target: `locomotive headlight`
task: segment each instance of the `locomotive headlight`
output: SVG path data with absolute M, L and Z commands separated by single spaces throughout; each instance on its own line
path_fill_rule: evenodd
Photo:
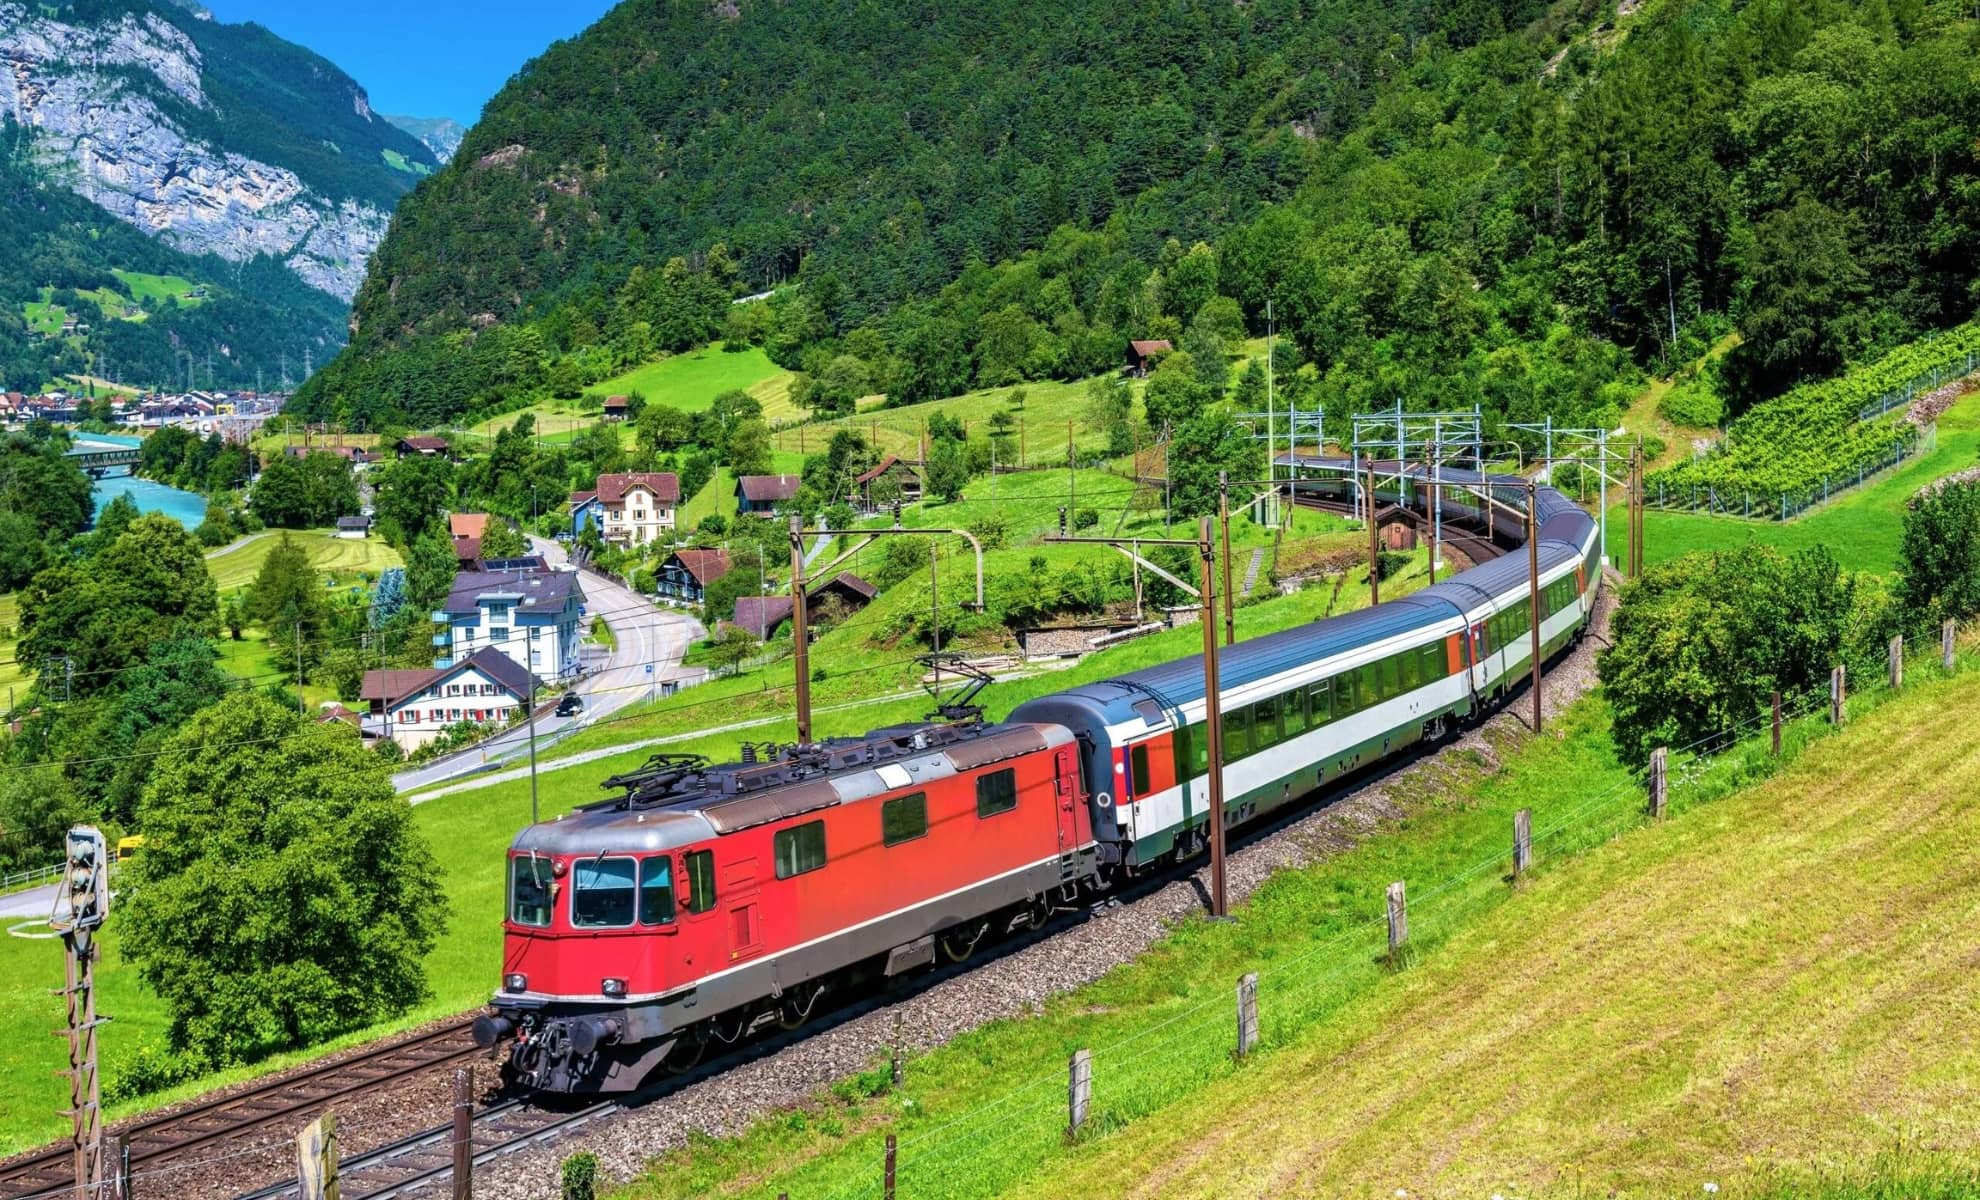
M 627 983 L 625 979 L 619 978 L 604 978 L 601 982 L 601 991 L 606 997 L 623 998 L 627 992 Z
M 526 975 L 521 973 L 509 973 L 504 976 L 504 990 L 513 993 L 521 993 L 528 990 L 528 980 Z

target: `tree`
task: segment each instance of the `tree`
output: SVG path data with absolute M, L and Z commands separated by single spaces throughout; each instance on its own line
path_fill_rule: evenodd
M 296 679 L 298 685 L 306 681 L 326 650 L 322 644 L 328 616 L 321 579 L 305 551 L 284 532 L 266 558 L 249 590 L 249 610 L 257 624 L 267 631 L 274 663 L 286 670 L 297 670 L 299 657 L 302 676 Z
M 1980 613 L 1980 483 L 1960 482 L 1946 484 L 1915 499 L 1905 514 L 1896 593 L 1911 626 L 1936 625 L 1948 619 L 1964 620 Z
M 718 668 L 727 667 L 733 674 L 756 652 L 760 644 L 753 634 L 739 626 L 729 625 L 712 641 L 710 659 Z
M 222 606 L 221 615 L 223 624 L 232 641 L 242 640 L 244 630 L 251 620 L 248 610 L 248 604 L 246 594 L 237 592 L 229 597 Z
M 506 521 L 499 517 L 490 517 L 481 544 L 481 557 L 485 559 L 513 558 L 525 555 L 529 552 L 528 544 L 522 535 Z
M 21 594 L 21 636 L 16 656 L 36 669 L 45 690 L 74 699 L 112 687 L 118 672 L 140 660 L 148 646 L 180 636 L 216 638 L 220 629 L 217 593 L 198 542 L 176 520 L 159 514 L 139 516 L 116 540 L 83 560 L 59 563 L 37 574 Z
M 1205 388 L 1211 398 L 1221 398 L 1229 384 L 1229 369 L 1224 342 L 1213 329 L 1200 321 L 1192 325 L 1184 338 L 1182 349 L 1190 358 L 1197 382 Z
M 1174 431 L 1196 417 L 1212 399 L 1210 392 L 1198 379 L 1193 358 L 1188 352 L 1178 351 L 1167 356 L 1148 381 L 1143 394 L 1143 402 L 1149 424 L 1156 429 L 1166 426 Z
M 459 562 L 451 541 L 443 532 L 435 529 L 415 540 L 407 556 L 406 577 L 406 593 L 415 612 L 432 612 L 443 604 L 452 588 Z
M 1217 511 L 1219 495 L 1219 471 L 1239 480 L 1259 478 L 1263 472 L 1263 446 L 1222 407 L 1210 409 L 1179 427 L 1169 446 L 1168 459 L 1174 515 L 1185 517 L 1208 515 Z
M 266 525 L 281 528 L 303 528 L 309 524 L 309 483 L 300 460 L 283 455 L 274 458 L 268 462 L 251 490 L 249 504 L 252 511 Z
M 74 785 L 57 766 L 45 765 L 0 772 L 0 825 L 9 835 L 0 839 L 0 864 L 10 869 L 39 868 L 60 860 L 67 829 L 90 815 Z
M 372 596 L 369 623 L 372 628 L 379 628 L 390 623 L 404 607 L 407 601 L 406 570 L 401 567 L 388 567 L 381 572 Z
M 663 404 L 650 404 L 642 413 L 636 425 L 638 447 L 644 454 L 671 453 L 691 443 L 693 438 L 693 419 L 691 415 L 671 406 Z
M 725 463 L 733 476 L 769 474 L 773 464 L 771 440 L 767 426 L 758 418 L 739 419 L 729 431 L 724 449 Z
M 388 763 L 364 751 L 348 729 L 315 725 L 254 693 L 237 693 L 192 717 L 155 760 L 138 812 L 148 845 L 134 866 L 121 918 L 126 956 L 167 1006 L 174 1049 L 210 1064 L 250 1060 L 277 1049 L 310 1044 L 412 1007 L 427 991 L 421 961 L 445 927 L 446 903 L 435 861 L 390 782 Z
M 1093 377 L 1087 389 L 1088 421 L 1104 430 L 1108 438 L 1108 453 L 1116 456 L 1129 453 L 1134 449 L 1133 412 L 1133 389 L 1119 373 L 1110 372 Z
M 451 507 L 454 491 L 454 466 L 445 456 L 408 455 L 374 471 L 375 507 L 382 533 L 391 544 L 403 551 L 425 532 L 443 522 Z
M 944 438 L 933 439 L 930 454 L 930 462 L 927 469 L 928 490 L 946 502 L 954 502 L 961 499 L 970 477 L 963 443 L 959 440 Z
M 42 532 L 29 515 L 15 511 L 0 513 L 0 590 L 15 590 L 27 583 L 37 573 L 48 565 L 50 553 Z

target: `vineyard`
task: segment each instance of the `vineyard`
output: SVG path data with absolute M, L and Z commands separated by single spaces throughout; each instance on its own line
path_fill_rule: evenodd
M 1915 396 L 1980 368 L 1980 322 L 1903 347 L 1840 378 L 1805 385 L 1755 407 L 1728 426 L 1724 439 L 1709 454 L 1649 476 L 1648 503 L 1662 508 L 1703 510 L 1727 515 L 1786 520 L 1896 464 L 1920 447 L 1917 427 L 1890 414 L 1904 408 Z

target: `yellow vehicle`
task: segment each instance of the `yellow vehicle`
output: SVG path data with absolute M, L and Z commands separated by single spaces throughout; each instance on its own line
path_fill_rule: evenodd
M 116 860 L 120 862 L 136 857 L 142 850 L 147 842 L 142 834 L 121 838 L 116 845 Z

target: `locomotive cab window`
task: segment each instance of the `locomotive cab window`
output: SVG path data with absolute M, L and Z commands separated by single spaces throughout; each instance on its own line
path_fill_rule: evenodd
M 1014 768 L 1008 768 L 977 777 L 976 788 L 978 817 L 982 818 L 1013 810 L 1017 804 L 1017 794 Z
M 629 927 L 634 921 L 636 864 L 633 858 L 594 858 L 577 859 L 572 868 L 572 924 L 581 928 Z
M 552 910 L 552 866 L 549 860 L 532 856 L 516 856 L 511 861 L 509 917 L 515 924 L 534 927 L 544 927 L 550 925 Z
M 694 851 L 685 855 L 684 870 L 687 886 L 687 912 L 695 914 L 706 912 L 715 906 L 715 877 L 712 851 Z
M 792 828 L 777 831 L 773 839 L 776 878 L 783 879 L 822 868 L 826 861 L 825 830 L 823 821 L 812 821 Z
M 672 883 L 672 860 L 670 856 L 662 855 L 641 860 L 639 881 L 639 922 L 644 925 L 658 925 L 672 923 L 676 914 Z
M 919 792 L 883 801 L 881 809 L 883 845 L 891 846 L 923 837 L 929 831 L 925 793 Z

